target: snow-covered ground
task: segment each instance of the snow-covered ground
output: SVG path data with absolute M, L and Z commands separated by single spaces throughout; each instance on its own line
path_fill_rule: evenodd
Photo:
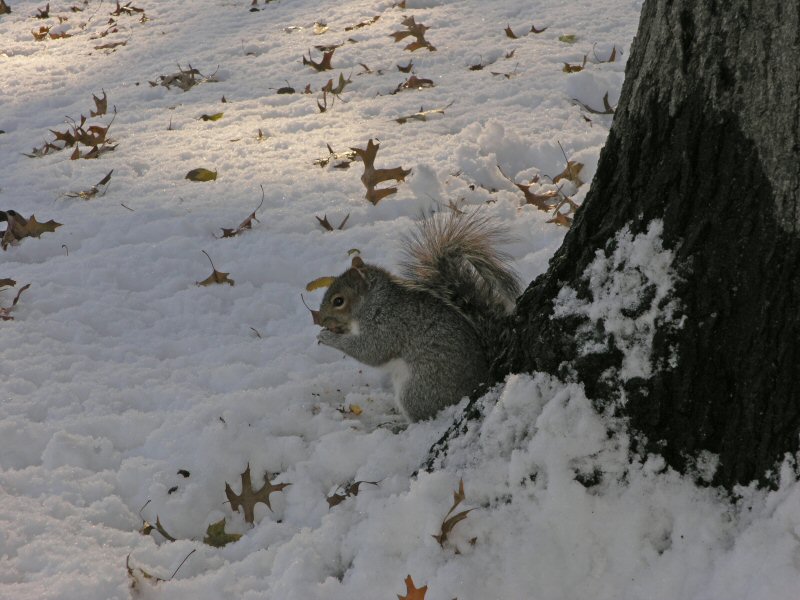
M 525 282 L 543 271 L 566 231 L 530 204 L 512 183 L 556 176 L 569 160 L 583 163 L 581 180 L 590 182 L 611 120 L 574 102 L 603 111 L 603 94 L 615 106 L 641 5 L 630 0 L 554 1 L 407 0 L 405 10 L 390 0 L 274 0 L 251 12 L 249 0 L 133 1 L 119 5 L 106 1 L 54 0 L 45 19 L 34 18 L 46 2 L 6 0 L 13 12 L 0 16 L 0 207 L 63 225 L 0 252 L 0 276 L 18 283 L 0 292 L 0 307 L 8 307 L 22 284 L 32 284 L 0 327 L 0 599 L 224 598 L 380 599 L 406 593 L 406 575 L 432 599 L 796 599 L 800 593 L 800 491 L 787 470 L 780 490 L 769 494 L 744 489 L 736 506 L 666 469 L 659 458 L 630 462 L 625 429 L 596 416 L 581 389 L 540 374 L 513 377 L 485 400 L 486 421 L 461 439 L 433 473 L 416 472 L 458 410 L 450 408 L 433 421 L 400 428 L 388 384 L 379 373 L 316 343 L 317 329 L 300 297 L 307 281 L 344 270 L 352 247 L 368 261 L 395 268 L 400 257 L 399 237 L 423 210 L 478 207 L 507 224 L 516 241 L 508 247 Z M 396 193 L 373 206 L 364 199 L 360 162 L 345 170 L 313 161 L 371 140 L 381 140 L 376 166 L 413 169 Z M 107 130 L 117 148 L 96 159 L 70 159 L 73 148 L 26 157 L 81 117 Z M 226 482 L 238 493 L 248 463 L 257 487 L 267 471 L 275 483 L 292 483 L 255 508 L 254 527 L 226 501 Z M 403 50 L 413 36 L 396 43 L 390 36 L 412 14 L 435 49 Z M 440 546 L 437 535 L 462 479 L 466 498 L 455 510 L 473 509 Z M 158 80 L 190 66 L 215 79 L 183 91 Z M 220 549 L 203 543 L 209 525 L 224 519 L 226 531 L 243 536 Z M 341 73 L 352 82 L 320 112 L 325 82 Z M 301 58 L 323 59 L 315 45 L 335 45 L 331 71 L 317 72 Z M 196 286 L 212 272 L 204 250 L 236 285 Z M 113 169 L 107 192 L 85 200 L 64 195 L 89 189 Z M 220 240 L 221 228 L 236 228 L 260 203 L 253 229 Z M 330 508 L 327 498 L 360 480 L 359 493 Z M 186 181 L 187 171 L 202 167 L 218 173 L 214 182 Z M 393 92 L 413 74 L 435 86 Z M 325 232 L 314 217 L 327 215 L 335 226 L 350 215 L 343 231 Z M 426 121 L 395 122 L 398 117 L 445 107 Z M 109 102 L 107 115 L 88 115 L 104 92 Z M 590 186 L 564 188 L 579 203 Z M 309 306 L 317 306 L 322 292 L 304 293 Z M 43 25 L 57 39 L 34 40 Z M 174 541 L 145 526 L 158 522 Z M 563 64 L 582 65 L 584 70 L 565 74 Z

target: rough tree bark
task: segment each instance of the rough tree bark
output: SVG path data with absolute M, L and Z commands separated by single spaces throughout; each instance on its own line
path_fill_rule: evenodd
M 800 429 L 800 23 L 798 0 L 740 0 L 696 2 L 692 0 L 646 0 L 630 55 L 620 101 L 587 198 L 547 272 L 532 283 L 520 299 L 505 354 L 497 364 L 497 374 L 541 370 L 579 379 L 599 409 L 614 406 L 646 440 L 644 449 L 660 452 L 671 465 L 683 471 L 698 452 L 705 450 L 720 456 L 714 483 L 727 487 L 761 478 L 788 452 L 797 452 Z M 577 290 L 577 297 L 591 300 L 590 286 L 582 276 L 598 252 L 612 253 L 615 235 L 627 225 L 633 234 L 645 232 L 652 220 L 663 220 L 663 245 L 674 252 L 674 268 L 680 275 L 672 294 L 680 309 L 671 324 L 663 323 L 652 340 L 651 376 L 620 378 L 621 343 L 596 323 L 594 341 L 605 348 L 588 354 L 579 347 L 586 342 L 586 319 L 554 316 L 554 300 L 565 285 Z M 648 287 L 634 291 L 643 308 L 654 295 Z

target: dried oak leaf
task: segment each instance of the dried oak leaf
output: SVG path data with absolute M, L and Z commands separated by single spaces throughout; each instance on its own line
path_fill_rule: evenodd
M 336 48 L 334 48 L 327 51 L 323 52 L 323 57 L 321 61 L 316 62 L 311 58 L 311 54 L 310 50 L 308 59 L 303 54 L 302 63 L 304 65 L 309 65 L 317 71 L 332 70 L 331 60 Z
M 535 193 L 530 191 L 531 186 L 538 182 L 538 177 L 528 184 L 518 184 L 505 174 L 498 165 L 499 172 L 520 190 L 524 195 L 527 204 L 530 204 L 543 211 L 548 211 L 553 207 L 552 199 L 558 196 L 558 192 L 554 190 L 546 191 L 540 194 Z
M 225 532 L 225 520 L 224 518 L 217 522 L 211 523 L 208 527 L 203 542 L 208 545 L 219 548 L 236 541 L 242 537 L 242 534 L 229 533 Z
M 96 108 L 96 110 L 90 111 L 90 116 L 95 117 L 105 115 L 107 112 L 107 96 L 104 90 L 101 90 L 103 94 L 102 98 L 99 98 L 93 94 L 92 95 Z M 106 45 L 106 47 L 114 47 L 114 45 L 124 45 L 126 42 L 118 42 L 113 45 Z M 95 49 L 100 49 L 103 47 L 95 47 Z
M 14 210 L 0 211 L 0 222 L 7 221 L 7 227 L 0 241 L 0 246 L 5 251 L 10 244 L 17 242 L 26 237 L 40 237 L 42 233 L 53 232 L 62 224 L 52 220 L 45 222 L 38 222 L 33 214 L 27 220 Z
M 424 600 L 427 589 L 427 585 L 420 588 L 416 588 L 410 573 L 405 580 L 406 588 L 406 595 L 402 596 L 398 594 L 398 600 Z
M 586 64 L 587 60 L 587 55 L 584 55 L 582 63 L 580 65 L 576 64 L 575 65 L 565 62 L 562 71 L 566 73 L 572 73 L 579 72 L 583 70 Z
M 233 510 L 238 511 L 240 507 L 243 509 L 245 521 L 249 523 L 254 523 L 254 509 L 256 504 L 260 502 L 266 504 L 270 511 L 272 510 L 270 502 L 270 494 L 282 490 L 292 484 L 288 483 L 273 484 L 270 480 L 268 476 L 265 476 L 265 483 L 260 489 L 254 490 L 252 486 L 249 462 L 246 469 L 241 475 L 242 489 L 240 494 L 236 495 L 230 485 L 226 482 L 225 492 Z
M 406 170 L 401 167 L 397 167 L 389 169 L 375 169 L 374 163 L 380 144 L 376 144 L 370 138 L 366 149 L 356 148 L 351 148 L 361 159 L 364 164 L 364 172 L 361 177 L 362 182 L 366 188 L 365 198 L 369 200 L 373 205 L 377 204 L 382 198 L 397 192 L 397 187 L 391 187 L 378 189 L 374 186 L 384 181 L 393 180 L 400 182 L 404 181 L 406 176 L 412 171 Z
M 236 282 L 228 277 L 229 273 L 217 271 L 214 266 L 213 262 L 207 252 L 201 251 L 206 255 L 210 262 L 212 267 L 212 274 L 202 281 L 196 282 L 197 285 L 202 286 L 206 286 L 214 284 L 219 284 L 226 283 L 234 287 L 235 283 Z
M 462 511 L 452 516 L 449 516 L 465 498 L 463 479 L 459 483 L 459 489 L 454 494 L 454 499 L 453 504 L 445 516 L 441 526 L 440 533 L 432 536 L 443 547 L 448 538 L 449 534 L 452 530 L 460 521 L 464 520 L 473 509 Z
M 400 23 L 406 27 L 406 31 L 400 30 L 389 35 L 395 40 L 393 41 L 398 42 L 409 36 L 413 36 L 416 40 L 404 47 L 405 50 L 414 51 L 422 48 L 426 48 L 430 51 L 434 51 L 437 49 L 425 39 L 425 32 L 430 28 L 423 24 L 415 22 L 414 16 L 408 16 Z

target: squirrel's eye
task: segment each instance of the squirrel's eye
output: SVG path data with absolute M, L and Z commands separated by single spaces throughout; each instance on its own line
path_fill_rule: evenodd
M 332 305 L 335 307 L 341 307 L 344 303 L 344 298 L 341 296 L 336 296 L 332 301 Z

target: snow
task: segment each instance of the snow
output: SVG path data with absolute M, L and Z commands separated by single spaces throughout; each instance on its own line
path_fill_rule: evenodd
M 566 158 L 584 163 L 581 179 L 591 181 L 611 118 L 584 112 L 572 100 L 600 109 L 604 93 L 616 105 L 641 3 L 619 0 L 562 2 L 409 0 L 404 11 L 388 0 L 355 0 L 345 3 L 275 0 L 251 13 L 249 0 L 176 2 L 132 1 L 148 15 L 119 16 L 119 31 L 100 38 L 115 4 L 51 2 L 50 19 L 32 18 L 44 2 L 8 0 L 13 12 L 0 18 L 0 207 L 64 226 L 1 252 L 0 276 L 31 284 L 0 331 L 0 599 L 208 598 L 377 599 L 403 594 L 408 573 L 430 600 L 619 598 L 790 599 L 800 590 L 800 489 L 786 465 L 777 492 L 742 489 L 735 504 L 667 469 L 660 458 L 631 459 L 625 425 L 597 415 L 580 387 L 543 374 L 515 375 L 483 400 L 484 421 L 471 427 L 430 474 L 419 468 L 460 409 L 454 406 L 430 421 L 404 426 L 385 376 L 316 343 L 317 328 L 300 299 L 317 306 L 322 292 L 303 293 L 307 281 L 345 269 L 348 249 L 358 248 L 365 259 L 395 270 L 402 257 L 399 239 L 421 211 L 448 204 L 479 207 L 507 225 L 515 240 L 507 247 L 526 282 L 543 272 L 564 235 L 496 169 L 521 183 L 562 172 Z M 627 264 L 668 294 L 670 265 L 655 223 L 644 237 L 621 236 L 616 253 L 593 264 L 605 304 L 572 306 L 610 325 L 614 290 L 622 291 Z M 119 147 L 95 160 L 69 160 L 70 149 L 35 159 L 22 156 L 92 108 L 104 89 L 117 112 L 108 134 Z M 314 167 L 313 160 L 370 140 L 381 140 L 376 166 L 412 168 L 408 181 L 374 207 L 364 200 L 358 162 L 347 170 Z M 257 487 L 265 475 L 291 485 L 256 507 L 254 527 L 226 503 L 225 482 L 239 492 L 240 475 L 249 463 Z M 408 14 L 430 27 L 425 36 L 438 50 L 409 53 L 389 37 Z M 463 479 L 469 513 L 441 548 L 434 538 Z M 216 77 L 185 92 L 147 83 L 176 72 L 179 64 Z M 333 54 L 334 71 L 318 73 L 300 63 L 314 45 L 346 42 Z M 324 114 L 315 105 L 325 81 L 352 73 L 352 83 Z M 201 543 L 209 524 L 221 520 L 242 539 L 218 549 Z M 394 67 L 409 62 L 436 87 L 390 94 L 407 76 Z M 252 231 L 218 240 L 222 227 L 235 227 L 259 204 L 263 184 L 265 200 Z M 331 509 L 325 498 L 352 480 L 376 482 Z M 108 192 L 87 201 L 63 196 L 89 188 L 114 169 Z M 59 23 L 55 15 L 70 17 L 57 28 L 73 37 L 36 42 L 30 30 Z M 203 249 L 236 285 L 196 286 L 211 270 Z M 394 118 L 450 104 L 444 115 L 400 125 Z M 200 166 L 219 172 L 216 182 L 190 183 L 183 175 Z M 325 214 L 335 224 L 351 214 L 344 231 L 324 232 L 313 217 Z M 176 542 L 138 531 L 157 519 Z M 646 373 L 646 355 L 631 350 L 631 372 Z M 588 55 L 584 71 L 566 75 L 562 63 L 578 64 Z M 343 28 L 377 15 L 377 23 L 347 32 Z M 714 470 L 714 457 L 700 457 L 698 471 Z M 15 290 L 0 291 L 0 306 L 9 307 Z M 314 36 L 314 22 L 325 21 L 329 31 Z M 299 93 L 277 95 L 287 80 Z M 601 64 L 615 47 L 622 60 Z M 561 34 L 576 34 L 574 45 L 557 41 Z M 93 47 L 124 40 L 113 52 Z M 205 122 L 198 117 L 219 112 L 222 120 Z M 126 558 L 138 581 L 131 591 Z M 88 120 L 106 126 L 112 114 Z M 533 24 L 548 31 L 524 36 Z M 168 581 L 147 580 L 139 569 Z M 581 202 L 589 183 L 574 191 Z M 506 25 L 521 37 L 505 37 Z
M 627 225 L 616 234 L 612 249 L 597 250 L 595 258 L 582 275 L 587 282 L 591 298 L 579 298 L 577 291 L 567 285 L 561 289 L 554 303 L 554 318 L 578 316 L 585 320 L 576 332 L 581 342 L 579 352 L 583 355 L 619 350 L 623 358 L 618 375 L 620 380 L 627 381 L 633 378 L 649 378 L 652 374 L 651 350 L 656 330 L 681 327 L 681 321 L 676 315 L 679 306 L 671 294 L 677 276 L 673 269 L 674 253 L 661 245 L 663 222 L 653 219 L 646 232 L 633 236 Z

